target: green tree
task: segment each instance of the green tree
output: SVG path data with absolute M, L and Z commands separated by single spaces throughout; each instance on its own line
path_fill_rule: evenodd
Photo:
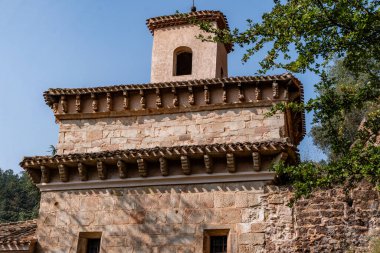
M 344 65 L 355 72 L 360 71 L 372 72 L 374 68 L 367 59 L 373 59 L 378 63 L 380 55 L 379 47 L 380 31 L 380 25 L 379 0 L 290 0 L 284 1 L 274 0 L 274 6 L 271 12 L 263 14 L 261 22 L 248 21 L 248 28 L 243 31 L 236 29 L 232 31 L 216 29 L 206 21 L 200 23 L 202 29 L 210 32 L 215 35 L 207 38 L 200 36 L 204 39 L 236 44 L 247 49 L 246 54 L 242 57 L 245 62 L 259 51 L 269 47 L 266 57 L 260 61 L 261 73 L 273 68 L 283 68 L 293 72 L 304 72 L 308 69 L 319 73 L 321 65 L 329 63 L 332 59 L 344 57 Z
M 335 111 L 333 106 L 330 105 L 331 112 L 328 119 L 321 122 L 318 117 L 315 120 L 317 124 L 312 127 L 311 132 L 315 145 L 322 149 L 328 155 L 330 159 L 334 159 L 345 154 L 356 140 L 358 130 L 363 120 L 368 113 L 379 108 L 379 101 L 375 99 L 379 96 L 379 90 L 374 89 L 370 99 L 361 101 L 360 106 L 353 106 L 346 111 L 336 107 L 335 109 L 341 111 Z M 365 88 L 367 84 L 371 81 L 371 77 L 368 73 L 364 72 L 355 73 L 344 66 L 343 60 L 336 60 L 333 66 L 327 72 L 323 80 L 329 84 L 327 86 L 321 84 L 316 86 L 316 91 L 319 98 L 325 98 L 330 96 L 337 97 L 347 97 L 346 100 L 351 99 L 352 93 L 355 97 L 361 89 Z M 354 101 L 347 101 L 347 103 L 357 103 Z M 326 112 L 327 108 L 322 111 Z
M 14 174 L 12 170 L 6 170 L 4 171 L 0 169 L 0 222 L 10 222 L 22 220 L 32 219 L 37 217 L 40 197 L 38 189 L 32 183 L 29 179 L 26 173 L 22 173 L 21 176 Z
M 274 8 L 269 12 L 264 14 L 260 22 L 248 21 L 248 28 L 242 32 L 237 29 L 232 31 L 216 29 L 206 21 L 197 23 L 202 29 L 211 33 L 208 37 L 198 36 L 204 40 L 235 44 L 247 49 L 242 61 L 248 60 L 262 50 L 268 50 L 265 58 L 259 61 L 261 67 L 260 74 L 274 68 L 282 68 L 292 72 L 304 72 L 308 70 L 320 74 L 321 80 L 316 86 L 317 98 L 307 101 L 306 105 L 291 103 L 275 105 L 270 114 L 285 109 L 314 111 L 314 127 L 312 133 L 317 144 L 324 150 L 330 153 L 332 159 L 326 164 L 311 162 L 305 162 L 295 166 L 287 166 L 280 164 L 274 166 L 280 181 L 293 184 L 296 198 L 309 194 L 315 188 L 332 186 L 339 184 L 353 185 L 364 178 L 380 187 L 380 147 L 374 145 L 373 136 L 380 132 L 380 109 L 378 108 L 380 95 L 380 0 L 274 0 Z M 326 68 L 335 59 L 339 59 L 331 69 Z M 366 121 L 359 132 L 358 127 L 365 117 Z

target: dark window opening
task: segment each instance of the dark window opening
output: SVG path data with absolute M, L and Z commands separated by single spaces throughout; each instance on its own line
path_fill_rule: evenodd
M 224 72 L 222 67 L 221 69 L 221 76 L 223 79 L 224 76 Z
M 227 253 L 227 236 L 211 236 L 210 239 L 210 253 Z
M 100 239 L 88 239 L 87 244 L 87 253 L 99 253 L 100 251 Z
M 209 253 L 225 253 L 230 252 L 230 247 L 228 238 L 229 234 L 229 229 L 220 229 L 212 230 L 214 229 L 209 230 L 209 229 L 204 231 L 204 251 L 202 252 Z
M 77 253 L 98 253 L 100 252 L 101 238 L 102 233 L 100 232 L 81 232 L 79 233 L 78 244 Z
M 191 75 L 192 71 L 192 53 L 190 52 L 181 52 L 177 54 L 176 63 L 176 74 L 177 76 L 186 75 Z

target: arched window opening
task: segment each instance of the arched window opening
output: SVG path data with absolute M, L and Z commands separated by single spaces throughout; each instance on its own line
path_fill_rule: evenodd
M 187 75 L 191 75 L 192 73 L 192 52 L 190 48 L 184 47 L 183 47 L 176 49 L 174 55 L 175 71 L 174 75 L 176 76 Z

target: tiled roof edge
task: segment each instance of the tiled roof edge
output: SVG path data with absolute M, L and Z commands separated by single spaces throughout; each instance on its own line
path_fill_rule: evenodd
M 77 153 L 61 155 L 49 156 L 44 156 L 26 157 L 20 162 L 20 166 L 24 168 L 29 168 L 28 163 L 47 163 L 51 161 L 58 162 L 62 160 L 67 161 L 83 161 L 83 159 L 106 159 L 114 157 L 122 156 L 124 154 L 130 154 L 137 157 L 141 154 L 145 156 L 149 155 L 158 156 L 153 154 L 160 154 L 161 151 L 168 151 L 173 152 L 174 149 L 182 153 L 186 153 L 193 149 L 194 150 L 201 149 L 205 149 L 209 148 L 210 150 L 221 149 L 227 149 L 230 147 L 239 148 L 244 147 L 248 147 L 248 149 L 254 149 L 263 147 L 272 150 L 280 150 L 286 147 L 292 150 L 296 153 L 298 152 L 296 146 L 290 143 L 283 141 L 263 141 L 261 142 L 230 143 L 224 144 L 196 145 L 188 145 L 168 147 L 159 147 L 139 149 L 116 150 L 112 151 L 107 151 L 88 153 Z
M 301 82 L 291 74 L 285 72 L 285 74 L 265 76 L 240 76 L 224 78 L 198 79 L 194 80 L 182 81 L 162 82 L 156 83 L 134 84 L 124 84 L 104 86 L 85 88 L 52 88 L 48 90 L 43 93 L 46 104 L 50 106 L 52 103 L 49 96 L 69 95 L 97 93 L 104 92 L 116 92 L 128 90 L 153 89 L 160 88 L 183 87 L 203 85 L 209 85 L 225 83 L 253 82 L 279 81 L 284 80 L 289 80 L 291 79 L 299 81 L 297 83 L 302 86 Z
M 201 10 L 203 11 L 198 11 L 186 13 L 178 13 L 171 15 L 166 15 L 147 19 L 146 23 L 149 30 L 153 33 L 154 30 L 158 28 L 169 27 L 175 25 L 177 25 L 189 23 L 188 19 L 191 18 L 205 19 L 208 20 L 222 21 L 220 29 L 230 29 L 226 16 L 220 11 L 208 10 Z

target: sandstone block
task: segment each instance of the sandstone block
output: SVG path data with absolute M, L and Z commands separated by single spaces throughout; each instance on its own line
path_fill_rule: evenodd
M 204 221 L 205 217 L 205 213 L 204 210 L 190 209 L 186 209 L 184 215 L 184 222 L 190 224 L 198 224 Z
M 241 214 L 241 209 L 229 208 L 223 208 L 225 209 L 221 209 L 221 223 L 226 224 L 233 224 L 240 223 L 242 219 Z
M 175 210 L 170 209 L 172 210 L 167 210 L 166 215 L 166 217 L 167 223 L 172 224 L 178 223 L 182 223 L 183 219 L 182 212 L 181 210 L 173 209 Z
M 118 246 L 120 247 L 111 247 L 107 248 L 107 253 L 130 253 L 134 252 L 132 247 L 128 247 L 122 246 L 124 247 Z
M 98 197 L 90 196 L 86 196 L 82 198 L 80 202 L 80 210 L 85 211 L 95 211 L 100 209 L 99 200 L 99 198 Z
M 77 221 L 78 225 L 85 226 L 87 226 L 94 222 L 95 217 L 94 212 L 88 212 L 82 211 L 78 213 L 74 216 L 78 219 L 74 219 Z
M 246 209 L 242 209 L 242 222 L 244 223 L 248 223 L 256 221 L 259 219 L 259 211 L 258 209 L 248 208 Z
M 233 207 L 235 204 L 235 200 L 234 193 L 216 193 L 214 196 L 214 206 L 217 208 Z
M 256 233 L 266 232 L 265 231 L 265 230 L 268 225 L 268 224 L 260 222 L 261 223 L 252 223 L 251 226 L 251 232 Z
M 244 192 L 236 192 L 235 195 L 235 206 L 239 208 L 243 208 L 248 207 L 248 194 Z
M 245 234 L 240 234 L 239 239 L 239 244 L 257 245 L 261 245 L 264 244 L 265 240 L 265 234 L 263 233 L 243 233 Z
M 86 140 L 88 141 L 92 141 L 102 139 L 103 135 L 103 134 L 102 130 L 87 130 L 86 133 Z

